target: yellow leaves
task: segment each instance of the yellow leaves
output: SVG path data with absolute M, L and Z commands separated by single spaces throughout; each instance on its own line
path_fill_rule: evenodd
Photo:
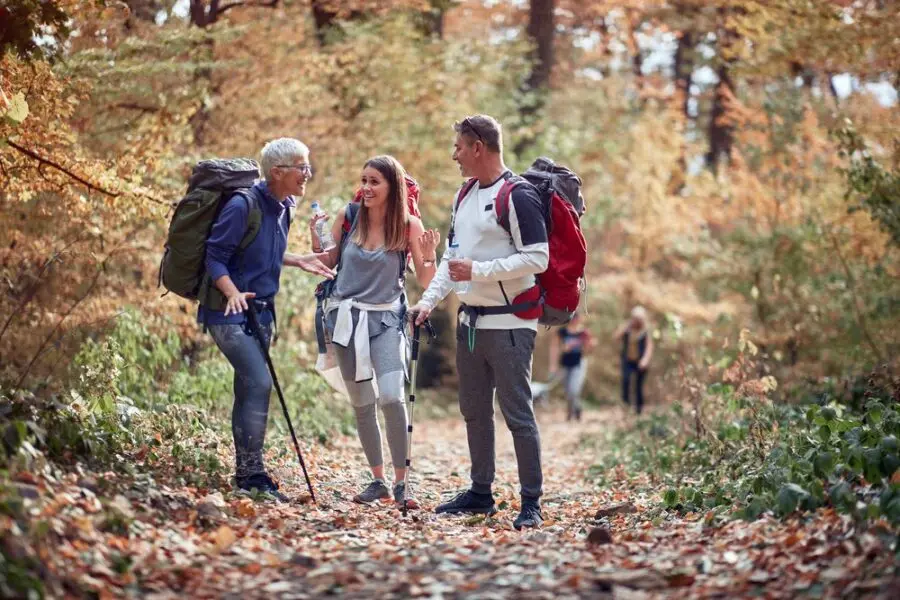
M 2 116 L 9 120 L 15 124 L 20 124 L 26 119 L 29 113 L 29 108 L 24 95 L 22 92 L 18 92 L 10 98 L 0 89 L 0 103 L 2 103 Z
M 745 328 L 740 331 L 738 346 L 740 352 L 745 352 L 751 356 L 756 356 L 758 352 L 757 348 L 750 339 L 750 330 Z

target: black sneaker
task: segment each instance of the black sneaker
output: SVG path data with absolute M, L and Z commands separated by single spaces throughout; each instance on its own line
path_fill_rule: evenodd
M 469 490 L 459 494 L 451 500 L 436 507 L 435 513 L 458 514 L 464 513 L 475 514 L 483 514 L 492 515 L 496 513 L 497 509 L 491 494 L 477 494 Z
M 269 496 L 278 501 L 283 502 L 289 502 L 289 498 L 279 491 L 279 486 L 267 473 L 258 473 L 247 477 L 236 477 L 236 481 L 239 491 L 251 494 L 255 491 L 264 496 Z
M 517 518 L 513 522 L 515 529 L 520 530 L 523 528 L 540 528 L 543 522 L 540 505 L 537 500 L 523 500 L 521 511 Z
M 418 503 L 412 496 L 412 494 L 407 492 L 405 481 L 398 481 L 393 488 L 393 494 L 395 502 L 402 508 L 413 509 L 418 509 L 419 507 Z
M 352 501 L 363 504 L 368 504 L 377 500 L 390 498 L 391 494 L 383 480 L 374 480 L 360 493 L 355 496 Z

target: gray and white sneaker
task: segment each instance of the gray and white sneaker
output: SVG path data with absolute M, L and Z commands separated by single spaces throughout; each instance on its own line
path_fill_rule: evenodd
M 359 503 L 368 504 L 381 499 L 390 498 L 391 494 L 390 491 L 383 480 L 374 480 L 360 493 L 353 497 L 353 501 Z
M 418 503 L 412 496 L 412 494 L 407 492 L 406 483 L 403 481 L 398 481 L 393 488 L 393 494 L 395 502 L 402 508 L 404 507 L 408 509 L 418 509 L 419 507 Z

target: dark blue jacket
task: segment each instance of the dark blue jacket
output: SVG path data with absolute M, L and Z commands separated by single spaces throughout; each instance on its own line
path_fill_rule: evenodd
M 262 213 L 260 229 L 253 241 L 244 251 L 238 253 L 237 248 L 246 231 L 249 213 L 249 202 L 244 196 L 235 195 L 226 202 L 212 228 L 206 247 L 206 269 L 213 281 L 228 274 L 240 292 L 255 292 L 257 299 L 273 299 L 279 289 L 279 280 L 286 248 L 290 223 L 290 208 L 296 206 L 292 196 L 280 202 L 271 194 L 265 182 L 258 182 L 250 190 L 256 197 Z M 198 312 L 198 322 L 210 324 L 242 324 L 246 318 L 242 312 L 225 317 L 223 311 L 208 310 L 200 306 Z M 264 325 L 272 320 L 272 313 L 267 311 L 259 316 Z

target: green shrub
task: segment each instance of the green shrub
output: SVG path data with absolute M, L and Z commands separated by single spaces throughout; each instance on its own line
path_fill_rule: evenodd
M 620 463 L 631 473 L 649 472 L 656 487 L 662 486 L 661 507 L 682 512 L 727 508 L 736 516 L 753 519 L 768 511 L 783 517 L 800 510 L 811 510 L 827 505 L 862 520 L 883 517 L 900 525 L 900 490 L 897 473 L 900 463 L 900 415 L 897 404 L 871 397 L 862 408 L 855 409 L 825 396 L 818 403 L 801 406 L 759 402 L 753 414 L 745 407 L 748 397 L 733 405 L 733 388 L 716 384 L 707 389 L 725 408 L 707 435 L 698 436 L 693 432 L 673 435 L 671 424 L 681 422 L 684 412 L 679 405 L 666 413 L 641 418 L 632 428 L 614 435 L 611 453 L 592 470 L 603 484 L 603 474 Z

